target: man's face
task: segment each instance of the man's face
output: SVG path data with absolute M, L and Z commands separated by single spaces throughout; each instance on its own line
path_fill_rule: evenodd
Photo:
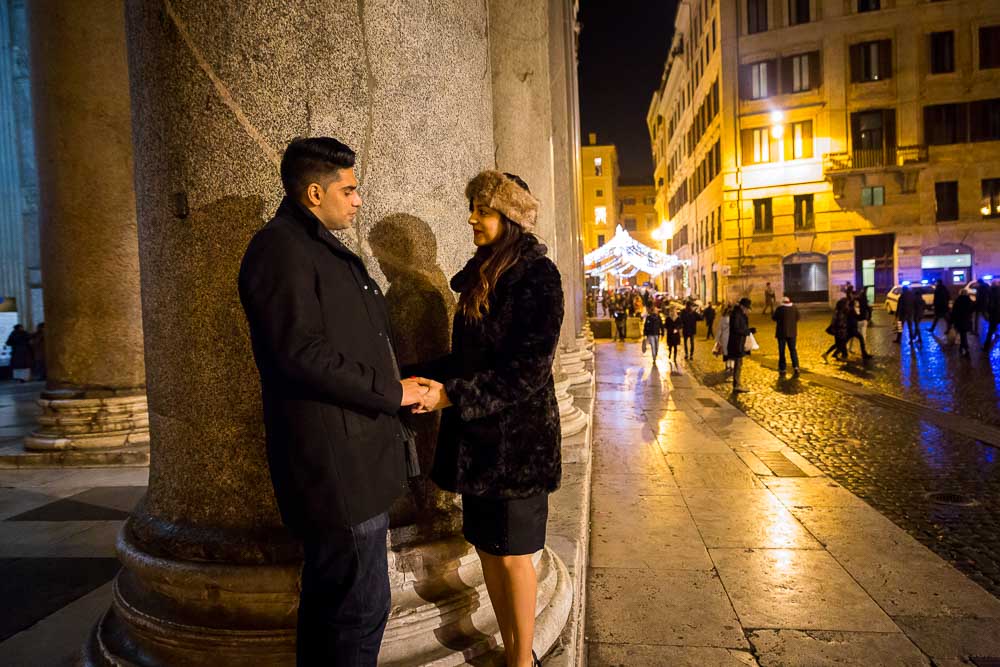
M 358 192 L 358 183 L 353 169 L 341 169 L 336 171 L 337 177 L 329 180 L 326 184 L 313 182 L 308 186 L 305 193 L 306 205 L 328 230 L 338 230 L 350 228 L 362 204 L 362 200 Z

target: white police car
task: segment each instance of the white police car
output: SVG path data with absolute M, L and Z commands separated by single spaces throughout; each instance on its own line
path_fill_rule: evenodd
M 886 296 L 885 305 L 886 311 L 890 314 L 895 314 L 898 309 L 898 305 L 903 286 L 909 286 L 911 290 L 917 292 L 921 297 L 924 303 L 924 313 L 933 312 L 934 285 L 930 285 L 928 281 L 923 281 L 915 284 L 905 280 L 904 282 L 892 288 Z

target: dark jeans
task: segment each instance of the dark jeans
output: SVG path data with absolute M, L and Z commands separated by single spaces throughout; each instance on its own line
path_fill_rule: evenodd
M 939 321 L 944 321 L 947 326 L 950 322 L 950 319 L 948 313 L 935 313 L 935 315 L 932 324 L 928 330 L 934 332 L 936 329 Z
M 867 356 L 867 352 L 864 337 L 857 331 L 848 334 L 848 336 L 844 344 L 845 354 L 847 342 L 853 339 L 857 339 L 859 342 L 862 356 Z
M 625 319 L 617 320 L 616 318 L 615 323 L 619 341 L 620 340 L 625 340 L 626 336 L 626 326 L 627 322 Z
M 685 358 L 693 358 L 695 346 L 694 341 L 694 336 L 683 335 L 683 341 L 685 353 Z
M 375 667 L 390 608 L 390 595 L 386 543 L 389 522 L 388 513 L 383 513 L 354 526 L 305 540 L 297 635 L 297 667 Z
M 799 369 L 799 361 L 796 346 L 796 338 L 788 338 L 778 337 L 779 360 L 778 367 L 780 372 L 786 370 L 786 364 L 785 349 L 787 345 L 794 371 Z
M 706 318 L 706 326 L 707 330 L 706 335 L 706 340 L 714 338 L 714 332 L 713 328 L 714 324 L 714 320 Z
M 743 356 L 738 356 L 733 358 L 733 388 L 736 389 L 741 387 L 741 374 L 743 362 Z

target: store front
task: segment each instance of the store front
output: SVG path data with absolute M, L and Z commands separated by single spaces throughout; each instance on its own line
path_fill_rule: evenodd
M 931 284 L 938 280 L 942 281 L 954 295 L 974 277 L 972 273 L 973 259 L 973 248 L 963 244 L 945 244 L 922 250 L 921 262 L 921 279 Z

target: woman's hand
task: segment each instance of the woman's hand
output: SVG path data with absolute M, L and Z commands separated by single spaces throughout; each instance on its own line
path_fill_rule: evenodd
M 417 414 L 423 414 L 441 410 L 453 405 L 447 395 L 443 384 L 432 380 L 428 380 L 421 378 L 418 380 L 427 390 L 419 404 L 413 406 L 412 411 Z

